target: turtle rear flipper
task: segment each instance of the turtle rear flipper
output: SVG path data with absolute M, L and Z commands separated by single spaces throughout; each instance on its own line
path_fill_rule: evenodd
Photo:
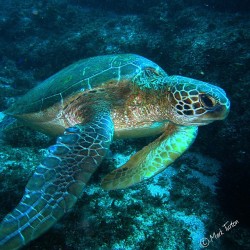
M 91 176 L 100 164 L 106 153 L 112 140 L 113 134 L 113 123 L 109 113 L 100 113 L 92 121 L 86 124 L 81 124 L 66 129 L 64 134 L 57 139 L 57 143 L 49 148 L 50 153 L 37 168 L 26 187 L 24 196 L 18 205 L 11 213 L 6 216 L 0 226 L 0 250 L 18 249 L 39 236 L 48 229 L 61 218 L 64 213 L 71 209 L 77 200 L 81 196 L 85 185 Z
M 140 182 L 146 179 L 150 178 L 164 170 L 168 166 L 172 163 L 187 150 L 194 140 L 197 134 L 197 127 L 191 127 L 178 126 L 173 124 L 169 124 L 166 130 L 160 137 L 144 148 L 131 157 L 129 161 L 120 168 L 113 171 L 103 178 L 102 185 L 103 189 L 110 190 L 125 188 Z

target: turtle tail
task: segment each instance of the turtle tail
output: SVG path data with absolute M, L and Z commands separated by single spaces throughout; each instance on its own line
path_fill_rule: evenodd
M 57 139 L 57 143 L 49 148 L 49 154 L 40 164 L 26 186 L 24 195 L 20 202 L 14 210 L 6 216 L 0 225 L 0 250 L 11 250 L 18 249 L 39 236 L 47 230 L 61 218 L 65 213 L 71 209 L 83 192 L 84 187 L 103 159 L 111 143 L 113 134 L 113 123 L 109 114 L 102 114 L 95 118 L 87 124 L 81 124 L 66 129 L 64 134 Z

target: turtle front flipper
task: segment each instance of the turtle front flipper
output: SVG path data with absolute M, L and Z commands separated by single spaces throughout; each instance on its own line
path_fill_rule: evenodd
M 84 187 L 103 159 L 110 145 L 113 135 L 113 123 L 109 114 L 99 114 L 99 115 L 86 124 L 81 124 L 66 129 L 64 134 L 57 139 L 57 143 L 49 148 L 50 153 L 37 168 L 27 185 L 25 191 L 23 198 L 14 210 L 6 216 L 0 225 L 0 249 L 3 250 L 17 249 L 23 246 L 40 235 L 48 229 L 61 218 L 64 213 L 71 209 L 83 192 Z
M 191 127 L 178 126 L 170 123 L 165 132 L 157 139 L 131 157 L 129 161 L 120 168 L 113 171 L 103 178 L 102 185 L 103 189 L 110 190 L 125 188 L 140 182 L 153 176 L 159 173 L 165 169 L 169 165 L 173 162 L 187 150 L 194 140 L 197 134 L 197 127 Z

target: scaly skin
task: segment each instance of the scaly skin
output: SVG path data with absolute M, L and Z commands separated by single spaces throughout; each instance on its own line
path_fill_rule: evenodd
M 103 159 L 112 140 L 113 134 L 113 123 L 108 113 L 100 113 L 89 124 L 81 124 L 66 129 L 65 133 L 57 139 L 57 144 L 49 148 L 50 153 L 37 168 L 26 187 L 24 196 L 18 205 L 11 213 L 6 216 L 0 226 L 0 250 L 13 250 L 25 245 L 32 240 L 38 237 L 60 219 L 63 214 L 73 207 L 79 197 L 81 197 L 84 187 Z
M 177 126 L 173 124 L 169 124 L 166 131 L 157 139 L 131 157 L 129 161 L 121 167 L 113 171 L 106 176 L 103 180 L 101 185 L 104 189 L 109 190 L 119 189 L 128 187 L 150 178 L 164 170 L 168 166 L 172 163 L 179 157 L 188 149 L 195 139 L 198 131 L 197 127 L 189 127 Z

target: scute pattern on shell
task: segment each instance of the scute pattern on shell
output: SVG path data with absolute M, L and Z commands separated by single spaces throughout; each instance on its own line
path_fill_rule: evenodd
M 162 78 L 167 76 L 164 70 L 160 68 L 157 64 L 143 57 L 132 54 L 121 54 L 117 55 L 107 55 L 84 59 L 77 62 L 65 68 L 49 78 L 30 91 L 16 102 L 13 106 L 6 111 L 7 114 L 14 115 L 21 115 L 25 113 L 32 113 L 40 112 L 51 106 L 61 103 L 56 109 L 62 109 L 65 98 L 72 96 L 72 98 L 81 92 L 87 91 L 102 86 L 108 82 L 112 82 L 118 89 L 121 82 L 126 81 L 133 83 L 142 88 L 148 88 L 159 89 Z

